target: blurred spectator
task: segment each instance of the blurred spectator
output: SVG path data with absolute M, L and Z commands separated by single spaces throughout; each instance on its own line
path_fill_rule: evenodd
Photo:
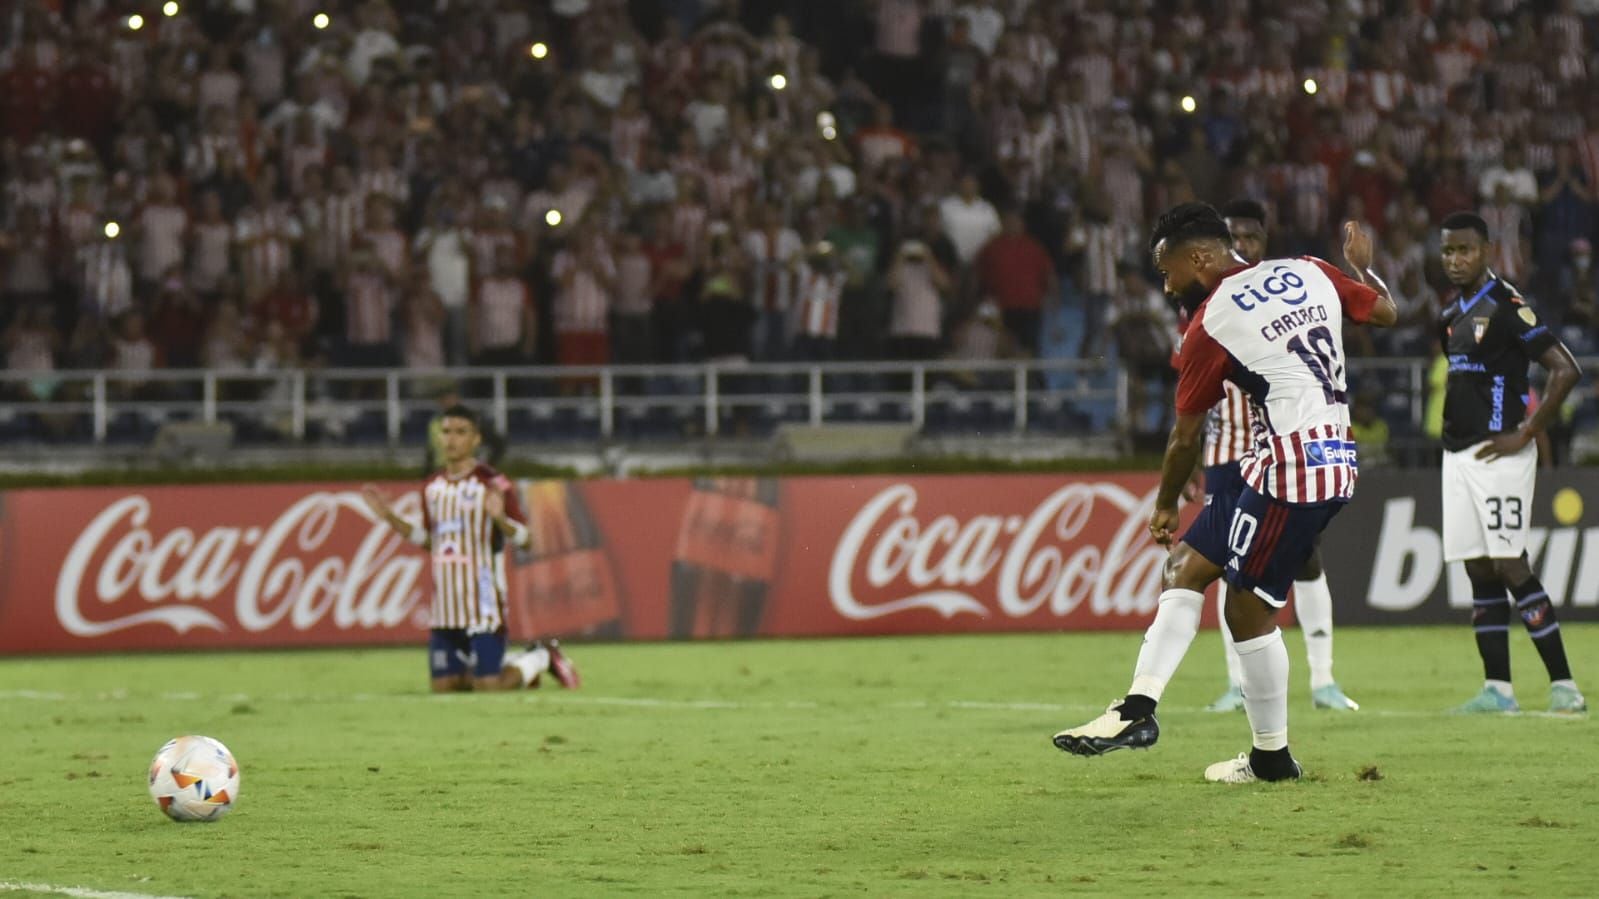
M 1573 348 L 1574 352 L 1592 352 L 1595 345 L 1595 332 L 1599 330 L 1599 270 L 1594 267 L 1592 243 L 1585 238 L 1577 238 L 1569 245 L 1569 260 L 1562 270 L 1554 294 L 1546 299 L 1542 307 L 1550 309 L 1550 316 L 1562 330 L 1562 335 Z
M 697 313 L 697 328 L 701 345 L 700 357 L 709 362 L 727 362 L 748 361 L 750 354 L 750 342 L 756 311 L 747 298 L 744 285 L 747 279 L 746 264 L 738 245 L 726 230 L 715 230 L 709 234 L 704 263 L 700 270 L 700 295 Z
M 502 246 L 498 249 L 491 268 L 479 280 L 468 308 L 471 360 L 474 365 L 497 367 L 518 367 L 531 363 L 536 343 L 536 313 L 532 292 L 517 271 L 516 251 L 513 247 Z
M 795 358 L 805 361 L 828 361 L 835 358 L 841 307 L 848 275 L 843 270 L 837 248 L 829 242 L 823 241 L 814 245 L 798 268 L 797 279 Z
M 31 303 L 17 312 L 0 340 L 4 348 L 6 369 L 15 372 L 37 372 L 42 374 L 27 382 L 6 382 L 4 394 L 8 399 L 48 401 L 53 397 L 58 381 L 44 374 L 55 370 L 55 355 L 61 347 L 61 336 L 52 323 L 50 307 L 41 303 Z
M 581 226 L 570 236 L 568 246 L 557 254 L 552 265 L 552 273 L 557 285 L 554 306 L 554 314 L 558 360 L 563 365 L 601 365 L 609 361 L 608 328 L 616 277 L 615 261 L 599 230 L 591 226 Z
M 1363 466 L 1380 466 L 1388 464 L 1389 425 L 1377 413 L 1377 401 L 1370 393 L 1362 393 L 1356 396 L 1351 408 L 1351 430 L 1358 448 L 1359 459 Z
M 626 230 L 618 236 L 615 262 L 617 271 L 616 292 L 611 329 L 614 361 L 623 364 L 642 364 L 650 361 L 652 352 L 650 329 L 655 285 L 651 258 L 645 249 L 640 235 L 634 230 Z
M 977 259 L 979 288 L 984 299 L 997 301 L 1005 323 L 1019 346 L 1035 353 L 1039 343 L 1039 322 L 1043 307 L 1054 302 L 1058 284 L 1053 262 L 1043 246 L 1025 231 L 1020 213 L 1013 209 L 1006 212 L 1002 221 L 1002 231 L 985 244 Z
M 985 243 L 1000 230 L 999 216 L 993 205 L 978 194 L 978 183 L 975 176 L 965 175 L 959 181 L 957 194 L 943 198 L 939 205 L 944 232 L 954 245 L 959 262 L 963 267 L 972 264 Z
M 1019 357 L 1025 355 L 1009 329 L 1004 325 L 998 304 L 986 299 L 966 318 L 956 325 L 951 335 L 951 347 L 948 358 L 961 361 L 988 362 Z M 968 387 L 976 387 L 981 380 L 976 372 L 958 371 L 954 373 L 955 382 Z
M 458 223 L 456 211 L 446 198 L 441 197 L 434 202 L 431 224 L 418 234 L 415 241 L 415 251 L 427 272 L 431 289 L 446 311 L 445 330 L 446 357 L 451 367 L 467 363 L 468 335 L 467 309 L 470 293 L 471 264 L 465 231 Z
M 1118 268 L 1119 281 L 1112 301 L 1108 324 L 1120 359 L 1129 376 L 1129 400 L 1131 437 L 1146 433 L 1162 433 L 1169 427 L 1170 406 L 1163 398 L 1164 389 L 1174 380 L 1175 372 L 1172 366 L 1173 337 L 1177 332 L 1177 319 L 1165 296 L 1144 277 L 1141 266 L 1124 262 Z M 1149 405 L 1158 407 L 1159 423 L 1152 427 L 1143 426 Z
M 343 278 L 342 290 L 345 306 L 345 317 L 341 357 L 344 365 L 361 368 L 373 368 L 393 365 L 397 360 L 395 349 L 393 324 L 397 302 L 394 278 L 370 246 L 362 245 L 353 250 Z
M 917 361 L 932 359 L 940 354 L 944 311 L 944 295 L 952 285 L 949 275 L 933 256 L 927 244 L 919 240 L 909 240 L 900 245 L 887 277 L 892 296 L 892 311 L 889 332 L 895 358 Z
M 744 234 L 741 245 L 750 267 L 749 276 L 750 294 L 755 316 L 751 347 L 756 361 L 780 361 L 788 355 L 790 309 L 793 305 L 799 265 L 804 252 L 804 244 L 798 233 L 785 225 L 780 210 L 774 205 L 768 205 L 757 213 L 756 227 Z
M 121 372 L 146 372 L 160 367 L 161 360 L 159 352 L 146 333 L 144 315 L 137 311 L 127 311 L 115 320 L 107 358 L 105 364 L 108 369 Z M 122 398 L 155 399 L 162 394 L 161 382 L 153 382 L 143 378 L 123 376 L 110 381 L 109 388 L 114 397 Z

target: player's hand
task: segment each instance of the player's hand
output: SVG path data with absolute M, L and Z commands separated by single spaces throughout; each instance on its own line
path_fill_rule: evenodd
M 1476 459 L 1486 461 L 1493 461 L 1502 457 L 1512 455 L 1522 450 L 1535 438 L 1524 430 L 1518 428 L 1517 430 L 1496 435 L 1490 438 L 1475 454 Z
M 1148 527 L 1152 536 L 1157 543 L 1163 546 L 1169 546 L 1174 542 L 1176 530 L 1179 522 L 1177 508 L 1163 508 L 1157 507 L 1151 514 Z
M 497 523 L 503 522 L 505 518 L 505 497 L 501 491 L 492 489 L 484 496 L 484 508 L 488 515 Z
M 1191 503 L 1201 501 L 1205 494 L 1203 473 L 1201 469 L 1197 468 L 1183 489 L 1181 496 L 1183 501 Z
M 367 484 L 362 489 L 362 496 L 368 507 L 378 519 L 386 519 L 390 513 L 390 504 L 386 498 L 375 485 Z
M 1374 256 L 1373 244 L 1370 235 L 1357 221 L 1349 220 L 1344 223 L 1345 239 L 1343 251 L 1346 260 L 1355 270 L 1363 272 L 1371 267 Z

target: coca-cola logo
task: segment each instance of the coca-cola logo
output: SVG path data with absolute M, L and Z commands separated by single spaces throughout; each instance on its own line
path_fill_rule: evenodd
M 1062 618 L 1087 602 L 1093 615 L 1145 615 L 1156 608 L 1167 551 L 1152 541 L 1145 526 L 1156 492 L 1138 495 L 1114 483 L 1078 482 L 1057 489 L 1026 515 L 977 514 L 964 521 L 952 514 L 939 515 L 924 523 L 917 515 L 918 492 L 908 484 L 893 484 L 870 499 L 851 520 L 834 551 L 829 571 L 829 595 L 836 612 L 851 620 L 868 620 L 916 609 L 929 609 L 948 619 L 964 613 L 986 618 L 994 611 L 1011 618 L 1023 618 L 1041 610 Z M 863 580 L 873 598 L 864 599 L 856 591 Z
M 246 632 L 264 632 L 285 624 L 296 631 L 310 630 L 328 618 L 338 630 L 392 628 L 409 622 L 420 600 L 423 557 L 402 547 L 403 541 L 384 524 L 373 521 L 358 492 L 315 492 L 300 498 L 267 526 L 215 526 L 201 533 L 182 525 L 158 535 L 151 531 L 152 500 L 140 494 L 117 499 L 97 514 L 74 542 L 59 572 L 55 593 L 55 613 L 62 628 L 78 637 L 96 637 L 148 624 L 167 626 L 180 634 L 196 629 L 230 630 L 218 599 L 232 596 L 232 623 Z M 395 504 L 400 515 L 418 518 L 417 496 L 411 493 Z M 365 530 L 358 544 L 349 537 L 351 523 Z M 127 611 L 141 602 L 147 608 Z

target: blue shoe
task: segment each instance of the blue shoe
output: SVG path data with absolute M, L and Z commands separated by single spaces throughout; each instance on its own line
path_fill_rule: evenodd
M 1549 709 L 1550 713 L 1569 714 L 1580 714 L 1587 711 L 1586 697 L 1574 688 L 1562 685 L 1552 685 L 1550 693 L 1550 704 Z
M 1355 711 L 1361 707 L 1357 703 L 1345 695 L 1337 684 L 1333 683 L 1312 690 L 1313 707 L 1319 709 L 1328 709 L 1340 711 Z
M 1228 690 L 1220 697 L 1206 707 L 1206 711 L 1217 712 L 1230 712 L 1244 709 L 1244 699 L 1240 686 L 1230 684 Z
M 1513 697 L 1507 697 L 1490 687 L 1485 686 L 1480 693 L 1464 704 L 1458 707 L 1454 711 L 1459 714 L 1499 714 L 1514 713 L 1519 711 L 1519 705 Z

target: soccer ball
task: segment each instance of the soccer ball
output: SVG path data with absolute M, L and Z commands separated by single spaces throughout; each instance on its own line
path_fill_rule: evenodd
M 204 736 L 182 736 L 165 743 L 152 760 L 149 771 L 149 790 L 151 796 L 166 815 L 176 821 L 214 821 L 226 814 L 237 800 L 240 786 L 239 768 L 232 754 L 220 741 Z

